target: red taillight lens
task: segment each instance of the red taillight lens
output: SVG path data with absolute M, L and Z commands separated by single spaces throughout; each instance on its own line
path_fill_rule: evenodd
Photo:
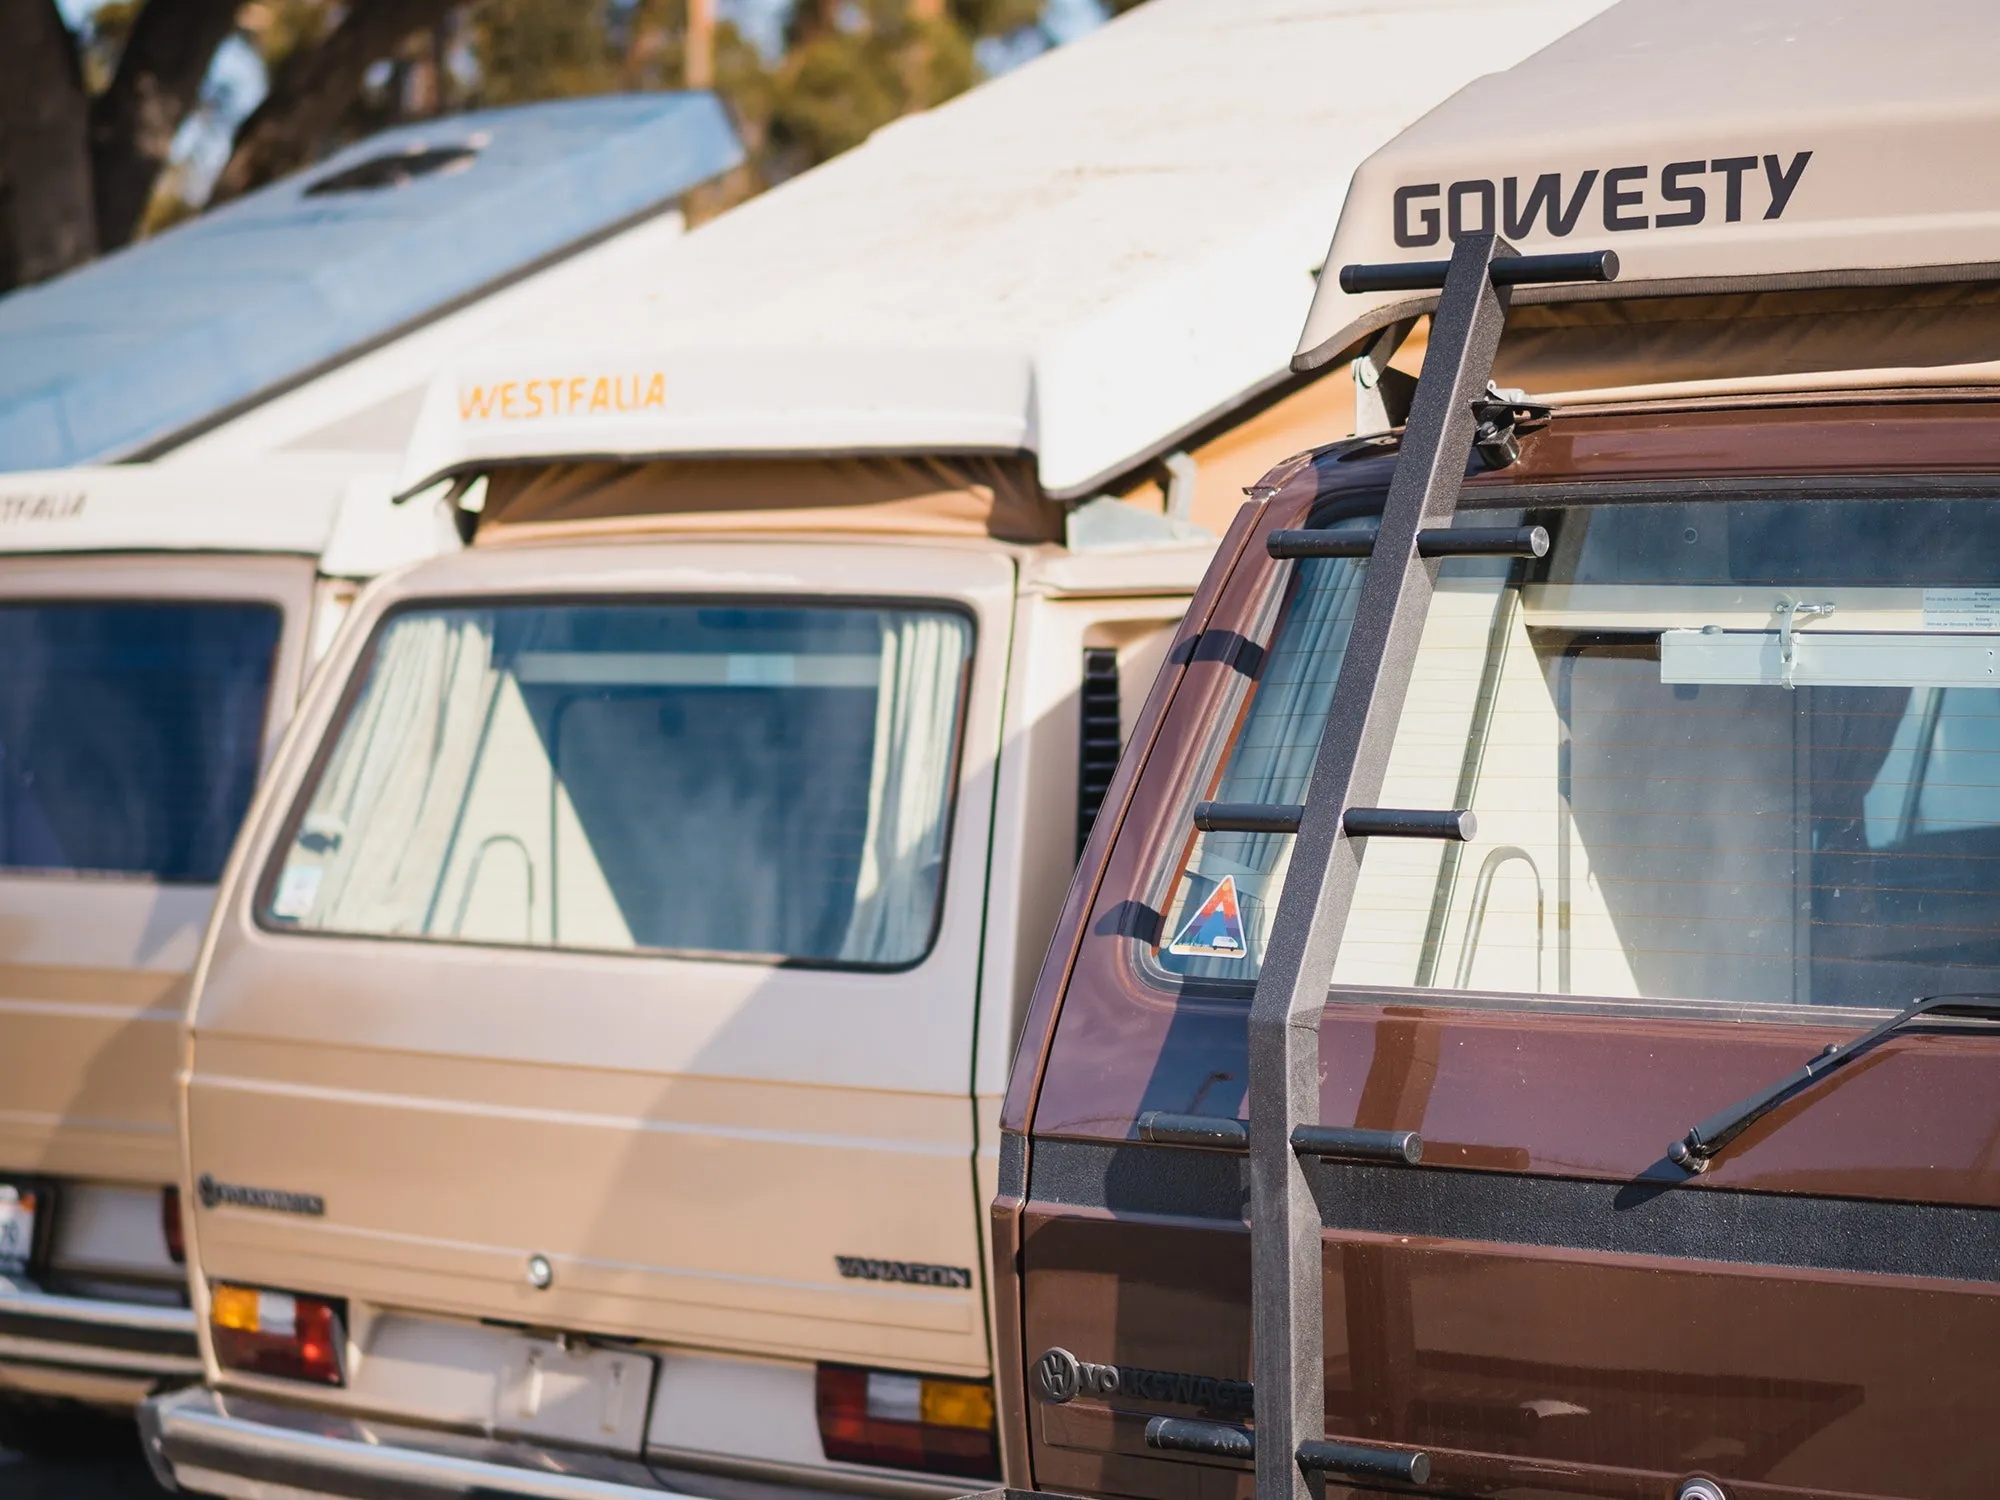
M 823 1363 L 817 1369 L 817 1412 L 823 1447 L 828 1459 L 892 1468 L 920 1470 L 973 1478 L 998 1478 L 999 1470 L 992 1390 L 990 1383 L 962 1381 Z
M 344 1305 L 340 1301 L 220 1284 L 211 1289 L 210 1326 L 218 1362 L 227 1369 L 336 1386 L 343 1384 Z
M 179 1191 L 177 1186 L 169 1186 L 163 1189 L 161 1209 L 161 1225 L 166 1244 L 172 1261 L 177 1265 L 185 1264 L 185 1243 Z

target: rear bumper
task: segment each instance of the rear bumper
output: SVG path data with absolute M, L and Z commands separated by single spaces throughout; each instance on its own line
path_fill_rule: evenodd
M 185 1308 L 56 1295 L 0 1284 L 0 1385 L 100 1402 L 122 1391 L 125 1399 L 135 1401 L 164 1384 L 198 1379 L 202 1372 L 193 1313 Z
M 194 1387 L 149 1399 L 139 1409 L 139 1424 L 146 1455 L 161 1483 L 170 1487 L 249 1500 L 264 1500 L 273 1486 L 348 1500 L 402 1500 L 431 1496 L 516 1496 L 550 1500 L 657 1500 L 670 1492 L 639 1462 L 608 1456 L 551 1453 L 528 1446 L 344 1418 Z
M 685 1490 L 639 1460 L 351 1418 L 196 1387 L 152 1397 L 139 1408 L 139 1424 L 145 1451 L 156 1476 L 164 1486 L 243 1500 L 265 1500 L 286 1491 L 343 1500 L 429 1500 L 433 1497 L 536 1500 L 659 1500 L 708 1494 L 703 1477 L 691 1475 Z M 823 1485 L 842 1476 L 794 1474 L 788 1484 L 772 1473 L 763 1485 L 730 1476 L 729 1493 L 835 1497 Z M 868 1483 L 866 1491 L 893 1500 L 953 1496 L 964 1484 L 915 1478 Z

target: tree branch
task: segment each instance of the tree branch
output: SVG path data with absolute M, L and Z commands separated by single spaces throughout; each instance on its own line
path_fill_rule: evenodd
M 90 258 L 97 250 L 86 139 L 88 109 L 75 44 L 53 0 L 0 0 L 0 290 L 43 279 Z
M 317 147 L 359 93 L 369 65 L 392 54 L 409 35 L 435 26 L 463 0 L 355 0 L 340 23 L 320 44 L 290 55 L 278 69 L 265 100 L 238 129 L 231 157 L 217 182 L 211 203 L 234 197 L 310 162 Z
M 199 100 L 201 86 L 216 52 L 232 30 L 238 0 L 147 0 L 127 38 L 112 83 L 90 106 L 90 131 L 98 240 L 104 250 L 126 244 L 137 232 L 180 125 Z

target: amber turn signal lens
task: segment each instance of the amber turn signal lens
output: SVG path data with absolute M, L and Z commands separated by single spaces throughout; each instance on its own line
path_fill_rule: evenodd
M 216 1286 L 211 1293 L 211 1322 L 219 1329 L 254 1333 L 258 1331 L 258 1307 L 259 1293 L 254 1290 L 225 1284 Z
M 341 1301 L 217 1283 L 210 1291 L 211 1334 L 218 1362 L 226 1369 L 335 1386 L 343 1384 L 344 1305 Z
M 816 1371 L 817 1412 L 824 1453 L 831 1460 L 973 1478 L 998 1478 L 999 1471 L 993 1397 L 990 1384 L 822 1363 Z
M 995 1427 L 995 1412 L 992 1388 L 987 1384 L 925 1378 L 921 1380 L 920 1417 L 922 1425 L 968 1429 L 984 1432 Z

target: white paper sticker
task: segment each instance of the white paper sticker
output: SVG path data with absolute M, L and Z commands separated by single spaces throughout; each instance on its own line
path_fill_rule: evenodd
M 2000 587 L 1927 588 L 1923 592 L 1923 628 L 1927 631 L 1986 632 L 2000 631 Z
M 0 1184 L 0 1270 L 18 1271 L 24 1268 L 31 1252 L 35 1226 L 36 1202 L 34 1194 L 24 1194 L 12 1185 Z
M 293 865 L 286 867 L 282 873 L 272 905 L 272 913 L 281 919 L 296 920 L 303 918 L 312 910 L 325 871 L 319 866 Z

